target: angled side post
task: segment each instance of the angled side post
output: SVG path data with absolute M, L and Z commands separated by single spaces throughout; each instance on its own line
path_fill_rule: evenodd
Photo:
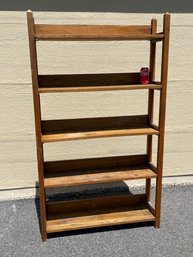
M 33 95 L 34 109 L 35 125 L 36 136 L 37 158 L 38 166 L 39 186 L 40 204 L 41 222 L 42 238 L 44 242 L 47 238 L 46 227 L 46 213 L 45 198 L 44 181 L 43 160 L 44 162 L 43 153 L 43 146 L 41 140 L 41 116 L 40 99 L 38 89 L 38 67 L 37 62 L 36 43 L 34 35 L 34 21 L 33 14 L 31 11 L 27 11 L 28 34 L 29 38 L 29 48 L 30 52 L 31 70 L 32 81 Z
M 162 44 L 162 54 L 161 75 L 161 79 L 162 87 L 160 95 L 159 117 L 159 127 L 160 133 L 158 137 L 158 150 L 157 163 L 157 167 L 158 175 L 156 181 L 156 197 L 155 202 L 156 216 L 155 227 L 158 228 L 160 227 L 160 221 L 161 205 L 162 183 L 163 164 L 164 144 L 165 123 L 166 103 L 167 88 L 168 68 L 169 44 L 170 24 L 170 15 L 171 14 L 167 13 L 164 15 L 163 28 L 164 38 Z

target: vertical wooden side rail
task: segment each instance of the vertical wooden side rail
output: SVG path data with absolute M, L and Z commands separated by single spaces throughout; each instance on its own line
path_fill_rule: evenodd
M 163 160 L 164 144 L 165 119 L 166 103 L 167 88 L 168 66 L 169 43 L 170 23 L 170 14 L 166 13 L 164 16 L 163 26 L 164 38 L 162 45 L 162 60 L 161 75 L 161 79 L 162 87 L 160 95 L 159 117 L 159 125 L 160 133 L 158 137 L 158 150 L 157 163 L 157 167 L 158 175 L 156 181 L 156 197 L 155 202 L 156 216 L 155 227 L 158 228 L 160 227 L 160 219 L 161 205 L 162 183 Z
M 155 79 L 155 72 L 156 54 L 156 44 L 155 40 L 153 43 L 151 40 L 150 45 L 150 66 L 151 78 L 153 82 Z M 149 123 L 150 125 L 153 121 L 153 117 L 154 103 L 154 89 L 149 89 L 148 94 L 148 107 Z M 147 136 L 147 148 L 148 162 L 151 162 L 152 160 L 152 135 L 148 135 L 150 136 Z M 151 192 L 151 179 L 146 179 L 146 194 L 147 202 L 151 201 L 150 200 Z M 152 34 L 155 34 L 157 31 L 157 20 L 152 18 L 151 23 Z
M 46 227 L 46 216 L 45 195 L 44 184 L 43 155 L 43 146 L 41 140 L 41 116 L 40 99 L 38 89 L 38 68 L 37 61 L 36 44 L 34 34 L 34 22 L 33 15 L 31 11 L 27 11 L 28 32 L 29 38 L 29 48 L 30 52 L 31 70 L 32 80 L 33 94 L 34 108 L 35 124 L 36 136 L 37 156 L 38 166 L 39 186 L 40 202 L 41 222 L 42 238 L 44 242 L 47 238 Z

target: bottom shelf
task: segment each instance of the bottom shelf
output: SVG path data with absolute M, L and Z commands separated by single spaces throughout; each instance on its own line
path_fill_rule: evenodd
M 146 201 L 146 194 L 139 194 L 137 195 L 127 195 L 104 197 L 88 199 L 80 200 L 67 201 L 63 202 L 47 203 L 47 233 L 50 233 L 66 231 L 99 227 L 115 225 L 134 223 L 142 222 L 155 221 L 155 217 L 148 208 Z

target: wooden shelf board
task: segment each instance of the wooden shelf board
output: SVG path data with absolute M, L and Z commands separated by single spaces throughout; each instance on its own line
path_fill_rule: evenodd
M 85 87 L 87 86 L 79 87 L 51 87 L 45 88 L 47 87 L 41 88 L 39 88 L 39 93 L 51 93 L 70 92 L 82 92 L 103 91 L 107 91 L 126 90 L 135 90 L 154 89 L 160 89 L 163 87 L 160 85 L 153 84 L 143 85 L 140 84 L 136 85 L 121 85 L 103 86 L 91 86 Z
M 91 171 L 90 170 L 90 174 L 84 174 L 84 172 L 80 173 L 75 171 L 76 172 L 71 172 L 71 175 L 66 175 L 66 176 L 62 173 L 57 172 L 52 174 L 48 174 L 50 175 L 44 179 L 44 182 L 45 188 L 57 187 L 70 186 L 101 183 L 112 182 L 127 180 L 137 179 L 150 178 L 154 178 L 156 177 L 156 173 L 154 173 L 151 169 L 143 167 L 133 167 L 133 169 L 131 169 L 126 167 L 121 169 L 116 170 L 111 169 L 107 169 L 102 172 L 101 170 Z
M 112 117 L 90 118 L 75 119 L 61 120 L 46 120 L 42 121 L 42 143 L 55 142 L 73 140 L 79 140 L 96 138 L 109 137 L 123 136 L 146 135 L 155 135 L 159 134 L 159 131 L 152 127 L 148 126 L 148 115 L 137 115 L 133 116 L 126 116 Z
M 117 225 L 142 222 L 155 221 L 155 218 L 148 209 L 145 205 L 141 206 L 138 206 L 138 210 L 134 210 L 127 208 L 123 209 L 125 208 L 114 210 L 109 210 L 109 213 L 99 214 L 88 213 L 76 213 L 80 216 L 79 217 L 65 218 L 66 217 L 61 215 L 61 218 L 56 220 L 51 220 L 47 221 L 47 233 L 59 232 L 66 231 L 90 228 L 108 226 Z
M 87 184 L 91 184 L 111 182 L 136 179 L 154 178 L 158 175 L 154 171 L 149 168 L 147 163 L 147 155 L 133 155 L 129 156 L 122 156 L 108 157 L 87 159 L 62 161 L 48 162 L 44 162 L 44 184 L 45 188 L 61 187 L 66 186 L 71 186 Z
M 58 232 L 98 227 L 116 225 L 134 223 L 142 222 L 155 221 L 155 218 L 148 208 L 148 207 L 145 203 L 145 193 L 140 195 L 125 195 L 119 196 L 103 197 L 91 199 L 69 201 L 60 203 L 61 202 L 47 204 L 47 212 L 48 212 L 46 225 L 47 229 L 47 233 L 51 233 Z
M 147 127 L 143 128 L 139 128 L 119 129 L 108 130 L 92 131 L 77 132 L 69 133 L 62 133 L 50 134 L 42 135 L 42 143 L 57 142 L 63 141 L 80 140 L 97 138 L 110 137 L 130 136 L 141 135 L 158 135 L 159 133 L 158 131 L 150 127 Z
M 97 25 L 55 25 L 39 24 L 35 24 L 35 36 L 36 40 L 160 40 L 164 38 L 164 33 L 155 34 L 151 34 L 151 26 L 131 26 Z
M 140 85 L 140 72 L 134 73 L 118 73 L 96 74 L 77 74 L 55 75 L 38 75 L 39 91 L 41 93 L 66 92 L 74 92 L 95 91 L 99 91 L 122 90 L 130 90 L 157 89 L 161 89 L 162 87 L 161 83 L 156 82 L 145 85 Z M 150 75 L 150 81 L 151 79 L 151 73 Z

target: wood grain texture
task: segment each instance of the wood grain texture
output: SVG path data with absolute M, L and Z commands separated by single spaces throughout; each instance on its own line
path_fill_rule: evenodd
M 35 27 L 35 35 L 36 39 L 41 40 L 150 40 L 154 39 L 155 40 L 159 40 L 163 39 L 164 35 L 160 34 L 153 35 L 149 32 L 151 32 L 150 26 L 122 26 L 100 25 L 50 25 L 37 24 Z
M 93 227 L 106 226 L 122 224 L 134 223 L 139 222 L 154 221 L 155 218 L 144 203 L 145 201 L 145 193 L 140 195 L 129 195 L 117 196 L 105 197 L 93 199 L 78 200 L 58 203 L 53 203 L 47 204 L 48 217 L 47 222 L 47 233 L 66 231 L 70 230 L 83 229 Z
M 137 167 L 129 168 L 131 167 L 125 168 L 114 169 L 98 170 L 93 171 L 81 172 L 76 171 L 68 173 L 61 173 L 56 171 L 55 173 L 51 174 L 46 174 L 44 181 L 45 185 L 45 188 L 50 188 L 67 186 L 71 186 L 84 185 L 101 183 L 116 182 L 126 180 L 142 179 L 149 178 L 156 178 L 156 174 L 150 169 L 143 167 Z
M 95 138 L 112 137 L 128 136 L 145 135 L 158 135 L 159 133 L 158 131 L 152 128 L 147 128 L 140 128 L 120 129 L 109 130 L 93 131 L 80 132 L 68 133 L 64 133 L 50 134 L 42 135 L 42 143 L 57 142 L 72 140 L 76 140 L 91 139 Z
M 51 220 L 47 221 L 47 233 L 59 232 L 90 228 L 117 225 L 133 223 L 137 223 L 144 222 L 153 221 L 156 219 L 155 218 L 149 210 L 143 206 L 144 207 L 138 206 L 139 210 L 134 209 L 134 210 L 128 208 L 122 209 L 124 208 L 110 210 L 106 213 L 101 214 L 101 213 L 96 212 L 76 213 L 80 216 L 78 217 L 73 217 L 73 213 L 72 215 L 72 219 L 71 217 L 66 218 L 65 216 L 61 215 L 58 219 L 54 220 Z
M 161 85 L 153 84 L 143 85 L 139 84 L 137 85 L 124 85 L 100 86 L 91 86 L 85 87 L 87 86 L 77 87 L 61 87 L 39 88 L 39 93 L 52 93 L 69 92 L 79 92 L 98 91 L 105 91 L 124 90 L 135 90 L 154 89 L 161 89 L 162 87 Z
M 157 176 L 152 170 L 148 168 L 147 157 L 146 155 L 135 155 L 131 156 L 124 156 L 108 157 L 87 159 L 66 161 L 46 162 L 44 164 L 45 180 L 45 187 L 56 187 L 77 185 L 86 184 L 91 184 L 120 181 L 133 179 L 152 178 Z
M 151 73 L 150 76 L 150 84 L 146 85 L 140 85 L 140 73 L 120 73 L 98 74 L 84 74 L 62 75 L 38 75 L 39 87 L 39 93 L 66 92 L 70 92 L 93 91 L 116 90 L 151 89 L 149 88 L 156 89 L 161 89 L 162 87 L 160 83 L 155 83 L 151 84 Z
M 45 201 L 44 180 L 43 175 L 44 177 L 43 164 L 44 159 L 43 150 L 43 146 L 41 140 L 41 111 L 39 94 L 38 89 L 38 75 L 37 54 L 36 45 L 34 35 L 34 22 L 33 15 L 31 11 L 28 11 L 27 14 L 28 33 L 29 43 L 29 47 L 31 66 L 32 86 L 33 92 L 34 112 L 35 120 L 36 142 L 37 157 L 38 169 L 39 186 L 40 202 L 41 227 L 42 236 L 42 240 L 44 241 L 47 239 L 46 228 L 46 221 L 45 223 L 46 218 Z
M 42 142 L 44 143 L 61 141 L 86 139 L 108 137 L 124 136 L 143 135 L 148 135 L 153 134 L 158 135 L 159 131 L 147 126 L 147 120 L 148 116 L 144 115 L 137 116 L 113 117 L 97 118 L 79 119 L 48 121 L 42 121 L 42 131 L 43 133 L 42 138 Z
M 168 70 L 169 48 L 170 25 L 170 15 L 171 14 L 167 13 L 164 15 L 163 24 L 163 30 L 165 35 L 164 40 L 162 43 L 162 55 L 161 76 L 161 80 L 163 87 L 160 94 L 159 116 L 159 124 L 160 134 L 158 138 L 158 142 L 157 163 L 157 173 L 158 175 L 156 181 L 156 193 L 155 206 L 156 218 L 155 227 L 158 228 L 160 227 L 161 206 L 162 184 L 163 165 L 164 145 L 165 123 L 166 104 L 167 88 Z

